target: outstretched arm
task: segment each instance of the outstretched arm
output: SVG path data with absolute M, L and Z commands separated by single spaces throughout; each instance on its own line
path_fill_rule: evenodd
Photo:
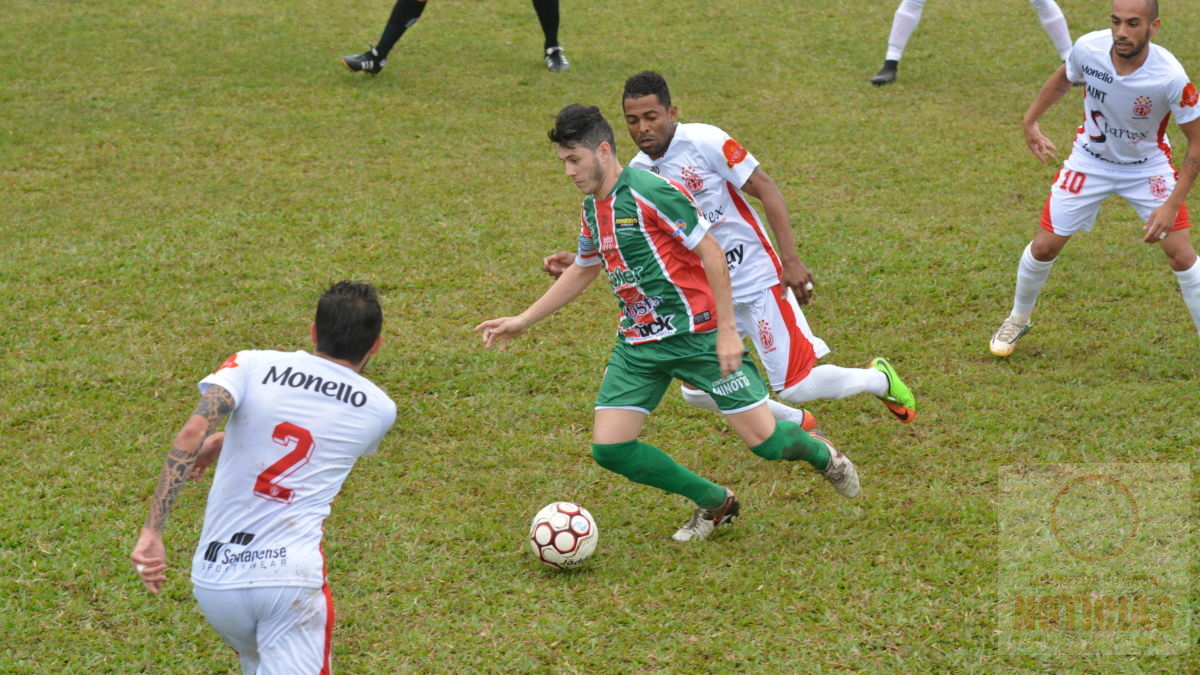
M 813 279 L 810 270 L 798 257 L 794 234 L 786 204 L 780 189 L 768 175 L 758 166 L 741 188 L 744 192 L 758 199 L 762 202 L 768 224 L 774 235 L 782 268 L 781 275 L 781 282 L 793 291 L 800 305 L 807 305 L 811 299 Z
M 1026 112 L 1022 122 L 1022 128 L 1028 149 L 1044 164 L 1048 159 L 1053 158 L 1057 148 L 1048 138 L 1041 133 L 1038 122 L 1045 112 L 1071 90 L 1072 84 L 1066 75 L 1066 65 L 1064 64 L 1053 73 L 1042 88 Z
M 1188 141 L 1187 151 L 1178 173 L 1176 185 L 1164 203 L 1152 211 L 1144 229 L 1146 233 L 1143 241 L 1147 243 L 1157 243 L 1168 235 L 1174 226 L 1179 210 L 1183 205 L 1188 193 L 1200 171 L 1200 119 L 1179 125 Z
M 162 538 L 162 531 L 174 502 L 186 480 L 191 475 L 207 436 L 229 416 L 234 406 L 234 400 L 228 390 L 213 384 L 205 392 L 195 410 L 176 437 L 164 463 L 145 523 L 131 555 L 131 559 L 145 587 L 153 593 L 157 594 L 166 578 L 166 556 Z
M 533 324 L 564 306 L 579 296 L 598 275 L 603 265 L 594 265 L 583 267 L 572 263 L 542 296 L 519 315 L 514 317 L 502 317 L 485 321 L 476 326 L 474 330 L 481 333 L 485 347 L 503 349 L 507 341 L 526 332 Z

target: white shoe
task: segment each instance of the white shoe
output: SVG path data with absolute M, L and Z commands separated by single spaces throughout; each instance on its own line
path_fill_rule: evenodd
M 718 526 L 731 523 L 740 512 L 740 503 L 732 491 L 726 488 L 726 499 L 721 506 L 711 509 L 697 508 L 687 523 L 682 526 L 672 537 L 674 540 L 681 541 L 705 540 Z
M 1010 317 L 1005 320 L 992 336 L 990 343 L 990 351 L 995 356 L 1006 357 L 1012 354 L 1019 339 L 1028 332 L 1032 324 L 1028 323 L 1022 324 L 1015 321 Z
M 841 496 L 848 498 L 853 498 L 859 495 L 861 491 L 860 484 L 856 469 L 850 459 L 836 449 L 828 438 L 819 432 L 809 432 L 811 437 L 825 444 L 829 451 L 831 456 L 830 462 L 826 469 L 821 473 Z

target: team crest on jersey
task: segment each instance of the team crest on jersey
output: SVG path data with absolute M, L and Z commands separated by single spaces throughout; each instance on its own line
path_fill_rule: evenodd
M 775 350 L 775 342 L 769 321 L 760 318 L 757 323 L 760 342 L 762 346 L 763 353 L 768 353 Z
M 1189 82 L 1183 90 L 1181 98 L 1181 105 L 1184 107 L 1194 107 L 1200 100 L 1200 96 L 1193 84 Z
M 241 365 L 237 363 L 237 353 L 231 356 L 220 365 L 215 372 L 219 372 L 227 368 L 235 368 Z
M 694 167 L 685 167 L 681 168 L 682 174 L 682 179 L 685 186 L 688 190 L 694 194 L 701 192 L 704 188 L 704 183 L 703 179 L 696 171 Z
M 1151 113 L 1152 109 L 1152 101 L 1149 97 L 1143 96 L 1139 96 L 1134 100 L 1132 109 L 1134 117 L 1142 118 L 1148 117 Z
M 1157 200 L 1165 200 L 1170 192 L 1166 179 L 1162 176 L 1153 176 L 1148 179 L 1148 186 L 1153 197 Z
M 732 168 L 747 158 L 748 153 L 744 147 L 735 140 L 731 138 L 725 141 L 722 147 L 722 152 L 727 162 L 727 167 Z

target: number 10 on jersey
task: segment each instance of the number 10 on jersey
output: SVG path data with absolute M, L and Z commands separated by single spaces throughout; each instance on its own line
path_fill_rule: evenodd
M 315 446 L 311 432 L 290 422 L 283 422 L 275 427 L 272 434 L 273 442 L 285 447 L 294 446 L 287 454 L 259 474 L 255 483 L 254 494 L 267 500 L 290 504 L 294 497 L 294 491 L 279 484 L 308 462 Z

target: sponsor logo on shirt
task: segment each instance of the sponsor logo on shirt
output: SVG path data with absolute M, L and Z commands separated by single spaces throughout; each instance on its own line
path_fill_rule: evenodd
M 245 531 L 233 534 L 229 542 L 211 541 L 206 546 L 203 559 L 207 564 L 206 569 L 212 569 L 222 566 L 239 565 L 241 570 L 260 568 L 264 569 L 287 566 L 288 551 L 285 546 L 267 549 L 233 551 L 230 547 L 235 546 L 242 547 L 249 546 L 257 535 Z
M 1094 68 L 1086 64 L 1082 68 L 1084 74 L 1093 77 L 1110 84 L 1114 83 L 1114 78 L 1112 74 L 1108 72 Z
M 1134 117 L 1138 119 L 1143 119 L 1149 116 L 1152 110 L 1152 101 L 1149 97 L 1143 96 L 1139 96 L 1134 100 L 1132 109 Z
M 687 189 L 696 196 L 704 190 L 704 183 L 703 179 L 696 171 L 694 167 L 686 166 L 681 168 L 682 174 L 682 180 Z
M 1200 95 L 1198 95 L 1197 90 L 1192 83 L 1189 82 L 1183 90 L 1180 103 L 1184 107 L 1194 107 L 1200 100 Z
M 1124 129 L 1109 125 L 1106 119 L 1103 122 L 1103 130 L 1106 136 L 1110 136 L 1133 143 L 1150 139 L 1150 132 L 1144 131 Z
M 739 390 L 746 388 L 750 386 L 750 381 L 744 372 L 740 371 L 736 371 L 716 381 L 712 382 L 712 392 L 719 395 L 729 395 Z
M 583 257 L 588 257 L 596 255 L 597 251 L 593 239 L 589 236 L 581 235 L 579 238 L 579 246 L 578 244 L 579 254 Z
M 725 252 L 725 256 L 728 268 L 731 270 L 735 269 L 744 259 L 744 244 L 739 244 L 738 246 Z
M 1165 200 L 1170 193 L 1166 179 L 1162 176 L 1153 176 L 1148 179 L 1148 186 L 1153 197 L 1157 200 Z
M 608 279 L 610 284 L 615 290 L 635 286 L 640 283 L 640 275 L 641 267 L 635 270 L 619 266 L 608 272 Z
M 711 320 L 711 311 L 704 311 L 693 316 L 693 320 L 695 324 L 702 324 L 707 322 Z
M 1106 92 L 1090 85 L 1087 84 L 1086 91 L 1089 96 L 1099 102 L 1103 103 L 1106 97 Z
M 668 335 L 674 334 L 676 330 L 673 324 L 674 315 L 663 315 L 655 317 L 651 322 L 633 324 L 632 328 L 643 338 L 659 336 L 665 337 Z
M 706 220 L 713 224 L 717 224 L 723 221 L 724 218 L 725 204 L 715 209 L 704 213 Z
M 649 297 L 641 296 L 633 302 L 628 302 L 622 309 L 623 315 L 630 319 L 636 319 L 641 316 L 648 314 L 661 305 L 662 301 L 661 297 Z
M 237 353 L 231 356 L 220 365 L 215 372 L 219 372 L 222 370 L 229 368 L 235 368 L 241 365 L 237 363 Z
M 638 227 L 641 221 L 636 217 L 623 217 L 615 219 L 615 228 L 621 228 Z
M 1093 123 L 1098 129 L 1104 123 L 1105 117 L 1100 111 L 1092 111 L 1090 115 Z M 1105 134 L 1101 133 L 1097 136 L 1089 134 L 1089 140 L 1098 143 L 1104 143 L 1106 140 Z
M 271 366 L 261 383 L 265 385 L 271 383 L 296 389 L 301 389 L 329 397 L 356 407 L 363 407 L 367 401 L 367 395 L 363 392 L 354 390 L 352 386 L 344 382 L 331 379 L 327 380 L 317 375 L 310 375 L 294 369 L 290 366 L 280 373 L 275 366 Z
M 676 220 L 674 224 L 674 229 L 672 233 L 672 236 L 678 239 L 683 239 L 686 235 L 686 231 L 688 224 L 683 220 Z
M 735 140 L 731 138 L 725 141 L 722 147 L 722 152 L 726 160 L 728 168 L 732 168 L 744 160 L 745 160 L 748 154 L 744 147 Z

